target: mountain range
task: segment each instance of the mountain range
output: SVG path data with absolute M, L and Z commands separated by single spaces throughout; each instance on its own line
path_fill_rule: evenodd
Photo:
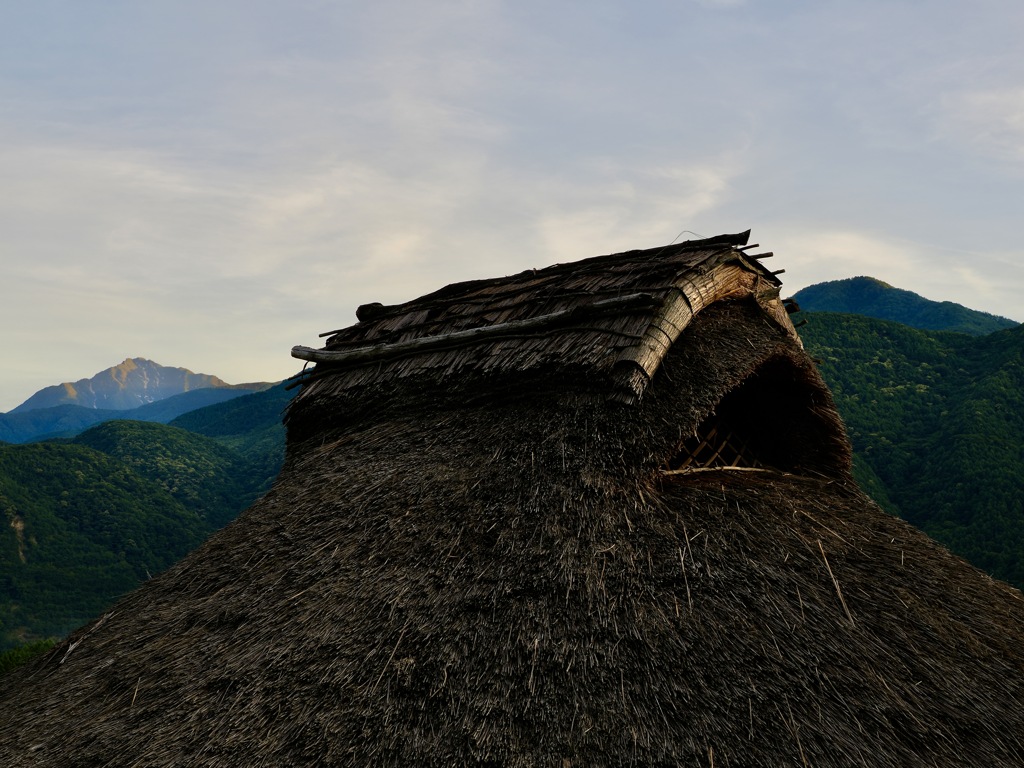
M 88 379 L 46 387 L 6 414 L 0 414 L 0 442 L 21 443 L 50 438 L 73 436 L 93 425 L 114 419 L 167 423 L 180 415 L 199 408 L 270 388 L 272 384 L 266 382 L 231 385 L 215 376 L 194 373 L 186 369 L 167 367 L 143 358 L 133 358 L 100 372 Z
M 977 337 L 955 332 L 919 330 L 894 322 L 848 314 L 805 311 L 806 324 L 799 329 L 808 352 L 818 360 L 820 372 L 830 386 L 855 451 L 855 475 L 863 488 L 890 512 L 899 515 L 984 570 L 1019 587 L 1024 587 L 1024 325 Z
M 143 358 L 130 358 L 89 378 L 45 387 L 8 413 L 12 414 L 64 405 L 74 405 L 93 409 L 128 410 L 186 392 L 210 388 L 227 390 L 252 391 L 267 388 L 267 383 L 231 385 L 215 376 L 194 373 L 184 368 L 163 366 Z

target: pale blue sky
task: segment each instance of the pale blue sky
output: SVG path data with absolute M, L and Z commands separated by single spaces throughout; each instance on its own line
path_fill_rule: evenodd
M 1024 188 L 1024 9 L 1018 1 L 589 0 L 585 2 L 242 0 L 34 0 L 0 7 L 0 315 L 0 411 L 8 411 L 44 385 L 86 377 L 134 355 L 236 381 L 279 380 L 302 367 L 288 355 L 294 344 L 317 345 L 317 333 L 349 324 L 358 303 L 404 301 L 453 281 L 506 274 L 594 255 L 667 243 L 683 229 L 706 235 L 752 228 L 754 240 L 773 252 L 788 294 L 812 282 L 868 274 L 925 295 L 1024 320 L 1024 239 L 1018 231 Z

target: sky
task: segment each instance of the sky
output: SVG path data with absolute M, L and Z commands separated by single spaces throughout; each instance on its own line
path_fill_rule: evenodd
M 232 383 L 281 380 L 303 367 L 289 355 L 293 345 L 321 346 L 320 333 L 353 324 L 357 304 L 404 302 L 452 282 L 503 275 L 607 253 L 748 229 L 782 274 L 784 296 L 817 282 L 866 274 L 921 294 L 1024 321 L 1024 239 L 1019 232 L 1024 191 L 1024 8 L 1018 0 L 439 0 L 33 0 L 0 7 L 0 412 L 10 410 L 44 386 L 88 377 L 131 356 L 218 376 Z

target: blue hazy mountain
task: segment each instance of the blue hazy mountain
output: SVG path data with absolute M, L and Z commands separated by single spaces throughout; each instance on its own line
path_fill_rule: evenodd
M 0 442 L 23 443 L 53 437 L 71 437 L 96 424 L 116 419 L 166 423 L 188 412 L 268 389 L 271 383 L 228 384 L 215 376 L 193 373 L 187 369 L 166 367 L 142 358 L 127 360 L 90 378 L 44 388 L 7 414 L 0 414 Z

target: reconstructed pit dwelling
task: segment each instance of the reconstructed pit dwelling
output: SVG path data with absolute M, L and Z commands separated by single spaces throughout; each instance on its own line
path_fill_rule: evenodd
M 850 478 L 851 450 L 829 392 L 803 349 L 778 292 L 780 283 L 742 233 L 559 265 L 503 278 L 455 284 L 400 306 L 360 306 L 358 324 L 329 334 L 323 349 L 295 348 L 296 357 L 313 362 L 288 413 L 288 455 L 272 491 L 185 560 L 139 589 L 40 661 L 5 678 L 0 700 L 0 763 L 13 766 L 176 765 L 203 766 L 359 765 L 622 766 L 1015 766 L 1024 764 L 1024 605 L 1019 592 L 982 574 L 870 502 Z

